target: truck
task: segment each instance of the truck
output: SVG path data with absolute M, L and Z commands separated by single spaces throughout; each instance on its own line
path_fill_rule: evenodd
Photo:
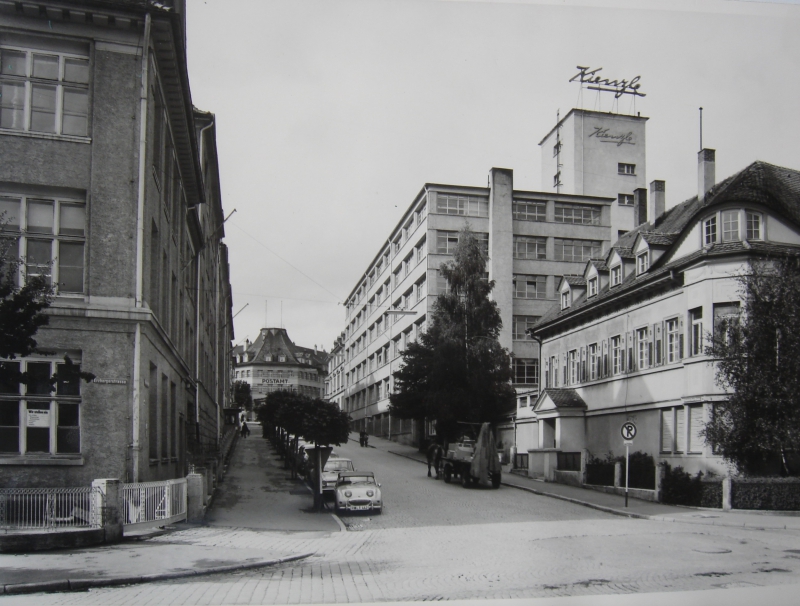
M 443 478 L 446 483 L 451 483 L 454 478 L 459 478 L 463 487 L 467 488 L 481 482 L 490 483 L 493 488 L 499 488 L 501 483 L 501 466 L 495 448 L 495 438 L 493 429 L 489 423 L 482 423 L 477 440 L 464 436 L 458 441 L 448 445 L 442 458 Z

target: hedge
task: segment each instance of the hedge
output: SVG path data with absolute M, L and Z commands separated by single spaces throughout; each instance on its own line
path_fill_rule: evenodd
M 590 455 L 586 467 L 586 483 L 591 485 L 614 486 L 614 466 L 617 462 L 621 463 L 621 487 L 625 485 L 625 456 L 615 456 L 609 452 L 603 460 Z M 655 463 L 653 457 L 649 454 L 638 451 L 630 454 L 630 475 L 628 479 L 629 488 L 655 490 Z
M 615 463 L 596 462 L 598 463 L 587 463 L 586 468 L 586 483 L 591 485 L 608 486 L 614 486 L 614 473 Z
M 800 509 L 800 478 L 733 478 L 732 483 L 731 505 L 735 509 L 795 511 Z
M 669 464 L 664 463 L 664 474 L 660 488 L 660 501 L 667 504 L 671 504 L 715 508 L 722 508 L 722 480 L 711 474 L 705 478 L 703 472 L 699 472 L 694 476 L 684 471 L 682 467 L 678 466 L 673 469 Z

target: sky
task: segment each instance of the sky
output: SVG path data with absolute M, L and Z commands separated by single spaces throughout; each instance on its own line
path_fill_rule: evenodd
M 795 72 L 800 52 L 800 8 L 799 4 L 731 1 L 563 0 L 187 0 L 187 36 L 189 73 L 194 106 L 215 113 L 224 215 L 234 212 L 225 226 L 232 281 L 235 343 L 255 339 L 261 327 L 285 327 L 295 344 L 329 350 L 345 325 L 344 301 L 425 182 L 485 186 L 491 167 L 513 168 L 515 190 L 541 190 L 539 141 L 579 100 L 579 85 L 569 82 L 579 66 L 602 67 L 605 77 L 630 79 L 638 74 L 645 97 L 637 99 L 635 110 L 648 117 L 646 180 L 665 179 L 668 208 L 696 194 L 699 108 L 703 107 L 703 146 L 715 149 L 718 181 L 759 160 L 800 170 L 800 80 Z M 613 95 L 596 96 L 583 91 L 582 107 L 611 112 Z M 620 100 L 619 112 L 631 112 L 630 100 Z

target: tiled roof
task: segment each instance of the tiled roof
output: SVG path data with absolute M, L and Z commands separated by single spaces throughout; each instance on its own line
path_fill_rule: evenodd
M 613 247 L 624 258 L 633 258 L 632 247 L 637 235 L 642 234 L 643 238 L 675 243 L 682 232 L 704 209 L 714 205 L 730 201 L 756 202 L 764 205 L 791 219 L 796 225 L 800 225 L 800 171 L 779 167 L 762 162 L 755 162 L 742 171 L 714 186 L 701 201 L 694 197 L 670 209 L 657 219 L 654 226 L 647 222 L 620 237 Z M 607 286 L 589 301 L 583 295 L 568 308 L 562 310 L 554 304 L 534 327 L 538 329 L 559 318 L 574 315 L 587 307 L 595 307 L 648 283 L 661 279 L 672 270 L 705 256 L 716 256 L 741 252 L 753 251 L 764 254 L 798 254 L 800 247 L 759 241 L 747 242 L 736 241 L 716 244 L 697 251 L 685 257 L 669 260 L 666 252 L 647 272 L 640 276 L 633 274 L 626 276 L 622 284 L 614 287 Z
M 586 283 L 586 279 L 582 276 L 576 275 L 564 275 L 563 277 L 567 282 L 570 286 L 574 286 L 585 287 Z
M 645 241 L 650 245 L 663 246 L 670 246 L 678 239 L 679 233 L 643 232 L 639 233 Z
M 549 397 L 557 408 L 586 408 L 586 403 L 574 389 L 568 388 L 546 388 L 543 392 L 543 394 Z
M 301 364 L 300 359 L 307 359 L 311 361 L 310 366 L 325 367 L 328 353 L 323 350 L 317 350 L 298 346 L 291 341 L 286 330 L 282 328 L 267 328 L 261 330 L 259 336 L 246 347 L 238 346 L 234 349 L 234 355 L 240 355 L 246 352 L 250 357 L 250 361 L 264 362 L 265 355 L 272 355 L 273 359 L 269 364 L 277 364 L 277 356 L 282 355 L 286 357 L 284 364 Z
M 604 258 L 593 258 L 588 261 L 599 271 L 608 271 L 609 269 Z

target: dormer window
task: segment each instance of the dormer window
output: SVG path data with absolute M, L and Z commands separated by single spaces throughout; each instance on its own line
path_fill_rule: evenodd
M 645 251 L 637 256 L 637 276 L 647 271 L 649 267 L 649 251 Z
M 278 361 L 281 362 L 285 362 L 286 360 L 286 359 L 285 355 L 279 355 L 278 357 Z
M 761 227 L 762 219 L 760 214 L 748 211 L 746 211 L 746 236 L 747 240 L 760 240 L 762 237 L 761 233 L 762 233 Z
M 588 297 L 596 296 L 598 292 L 598 277 L 593 277 L 588 280 Z
M 717 231 L 717 225 L 716 216 L 714 216 L 704 221 L 703 225 L 703 229 L 704 245 L 710 245 L 716 243 Z
M 272 362 L 272 356 L 271 354 L 267 354 L 264 356 L 264 360 L 267 362 Z
M 722 242 L 736 241 L 740 239 L 739 230 L 739 210 L 732 210 L 730 211 L 724 211 L 721 213 L 722 223 Z
M 622 269 L 621 265 L 617 265 L 610 269 L 611 279 L 611 287 L 621 284 L 622 280 Z
M 570 306 L 569 295 L 569 291 L 565 291 L 561 293 L 561 308 L 562 310 L 566 309 Z

